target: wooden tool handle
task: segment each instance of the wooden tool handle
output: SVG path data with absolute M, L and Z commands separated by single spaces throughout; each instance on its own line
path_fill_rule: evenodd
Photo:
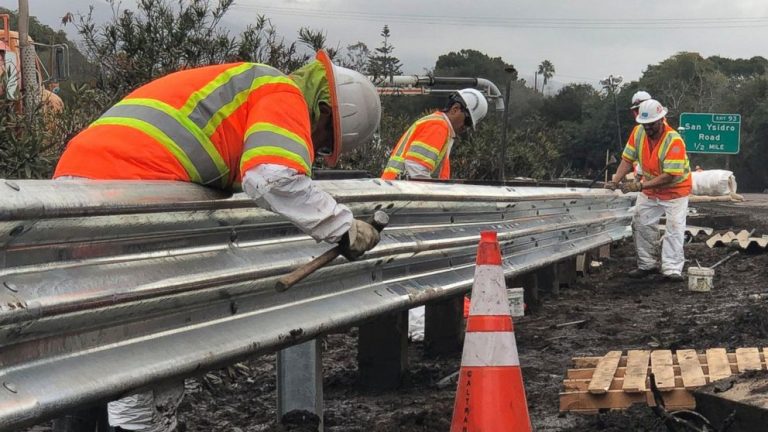
M 336 246 L 311 261 L 279 279 L 275 287 L 277 291 L 281 292 L 286 290 L 319 269 L 331 262 L 340 255 L 340 247 Z
M 340 247 L 336 246 L 304 265 L 296 269 L 290 273 L 280 278 L 275 285 L 275 289 L 280 292 L 285 291 L 319 269 L 331 262 L 340 255 L 341 251 Z M 387 225 L 389 221 L 389 215 L 382 211 L 376 211 L 373 216 L 370 222 L 377 231 L 381 232 Z

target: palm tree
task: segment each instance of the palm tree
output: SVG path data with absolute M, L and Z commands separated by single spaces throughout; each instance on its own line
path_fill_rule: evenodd
M 548 60 L 544 60 L 538 67 L 537 74 L 541 74 L 543 76 L 542 93 L 544 92 L 544 88 L 550 78 L 552 78 L 555 72 L 555 68 L 553 64 Z

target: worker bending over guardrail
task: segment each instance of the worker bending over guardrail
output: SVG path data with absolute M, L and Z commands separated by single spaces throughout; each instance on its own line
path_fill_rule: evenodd
M 327 54 L 321 49 L 314 60 L 287 76 L 271 66 L 253 63 L 231 63 L 184 70 L 162 77 L 135 90 L 71 140 L 61 158 L 54 174 L 55 179 L 164 180 L 191 182 L 227 191 L 239 187 L 261 207 L 282 215 L 315 240 L 340 244 L 340 253 L 349 259 L 359 258 L 379 242 L 379 233 L 371 224 L 354 218 L 349 208 L 336 202 L 329 194 L 318 189 L 309 177 L 315 156 L 320 154 L 327 165 L 334 166 L 341 154 L 371 140 L 380 120 L 381 106 L 375 87 L 366 77 L 354 71 L 332 64 Z M 118 430 L 169 431 L 176 427 L 176 411 L 183 395 L 183 385 L 149 389 L 108 404 L 109 423 Z

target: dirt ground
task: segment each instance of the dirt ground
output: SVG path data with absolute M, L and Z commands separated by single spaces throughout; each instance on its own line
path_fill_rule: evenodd
M 738 347 L 768 346 L 768 303 L 754 295 L 767 292 L 768 254 L 738 256 L 718 267 L 714 281 L 715 289 L 708 294 L 687 291 L 687 282 L 669 283 L 657 276 L 635 281 L 625 275 L 635 264 L 632 240 L 614 245 L 611 258 L 605 261 L 599 272 L 578 278 L 575 286 L 561 289 L 559 295 L 545 297 L 540 308 L 514 323 L 531 418 L 536 431 L 665 431 L 648 407 L 636 406 L 629 410 L 592 415 L 558 414 L 558 397 L 563 377 L 572 357 L 602 355 L 611 350 L 662 348 L 667 349 L 725 347 L 730 351 Z M 398 391 L 378 392 L 363 390 L 357 386 L 356 347 L 357 329 L 324 337 L 325 431 L 447 431 L 450 426 L 455 386 L 439 387 L 438 381 L 459 369 L 460 354 L 438 359 L 425 358 L 422 343 L 409 344 L 410 369 Z M 188 393 L 179 412 L 183 428 L 189 431 L 231 431 L 236 432 L 313 430 L 308 426 L 282 425 L 275 420 L 275 356 L 265 356 L 225 370 L 212 372 L 201 379 L 188 380 Z M 699 216 L 689 218 L 689 225 L 708 226 L 722 232 L 727 230 L 756 229 L 755 234 L 768 234 L 768 198 L 756 195 L 746 204 L 692 204 Z M 704 266 L 711 265 L 732 251 L 725 248 L 708 249 L 700 239 L 686 245 L 686 257 L 694 264 L 696 259 Z M 586 319 L 582 325 L 557 328 L 557 324 Z

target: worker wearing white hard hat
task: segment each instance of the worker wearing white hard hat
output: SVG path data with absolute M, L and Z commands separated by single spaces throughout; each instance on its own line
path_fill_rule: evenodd
M 431 178 L 450 179 L 450 153 L 457 135 L 461 134 L 466 130 L 476 128 L 479 122 L 487 115 L 488 103 L 484 95 L 476 89 L 469 88 L 457 91 L 451 95 L 445 108 L 421 118 L 412 124 L 395 145 L 389 160 L 380 178 L 389 180 L 402 179 L 427 179 Z
M 209 187 L 231 191 L 241 185 L 244 192 L 261 207 L 281 215 L 314 239 L 338 244 L 343 255 L 349 259 L 358 258 L 379 243 L 379 233 L 372 225 L 353 217 L 351 210 L 317 187 L 309 176 L 316 156 L 321 156 L 327 165 L 334 166 L 341 154 L 362 145 L 372 138 L 380 120 L 381 106 L 375 87 L 366 77 L 355 71 L 333 65 L 325 52 L 320 50 L 314 60 L 288 75 L 266 65 L 254 63 L 234 63 L 187 69 L 159 78 L 137 89 L 70 141 L 56 169 L 55 179 L 118 179 L 186 181 Z M 108 403 L 109 424 L 117 430 L 168 432 L 176 429 L 176 410 L 183 395 L 183 383 L 172 383 L 137 390 L 133 395 Z
M 639 104 L 636 121 L 639 125 L 625 147 L 621 162 L 608 187 L 615 189 L 620 181 L 632 170 L 633 163 L 637 163 L 638 177 L 635 181 L 622 186 L 622 192 L 639 192 L 633 224 L 638 267 L 629 273 L 629 277 L 640 278 L 659 272 L 669 281 L 683 281 L 684 252 L 683 247 L 689 194 L 691 190 L 690 166 L 683 140 L 679 133 L 667 124 L 665 120 L 668 110 L 653 98 Z M 663 215 L 666 220 L 665 232 L 660 259 L 658 254 L 659 236 L 658 223 Z

